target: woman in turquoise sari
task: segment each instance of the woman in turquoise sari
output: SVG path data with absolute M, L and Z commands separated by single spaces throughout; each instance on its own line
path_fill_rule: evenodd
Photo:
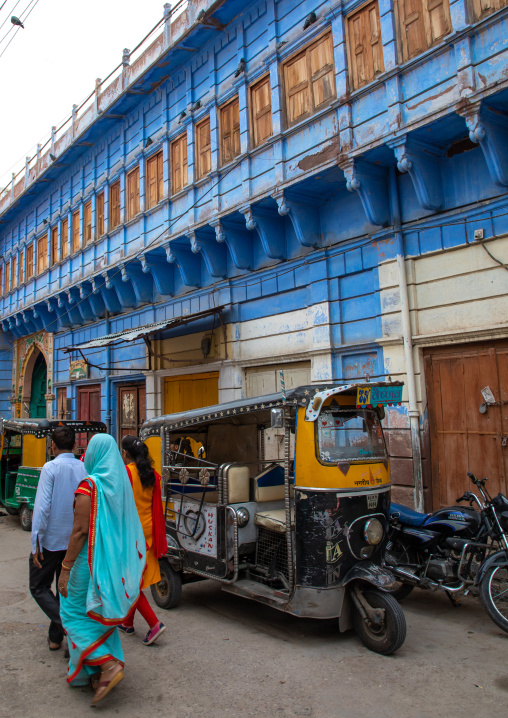
M 97 434 L 91 440 L 87 449 L 84 464 L 89 476 L 79 485 L 76 495 L 73 531 L 62 567 L 58 588 L 61 596 L 60 607 L 62 623 L 67 634 L 70 657 L 67 681 L 73 686 L 87 685 L 90 681 L 95 692 L 92 705 L 100 701 L 123 679 L 124 657 L 117 626 L 122 623 L 138 600 L 145 563 L 145 541 L 125 466 L 115 441 L 111 436 Z

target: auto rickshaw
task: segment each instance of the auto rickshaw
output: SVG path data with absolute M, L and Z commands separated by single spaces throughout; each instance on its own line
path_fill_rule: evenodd
M 107 426 L 101 422 L 81 420 L 67 421 L 30 418 L 0 420 L 0 501 L 10 515 L 19 515 L 21 527 L 26 531 L 31 531 L 32 515 L 40 472 L 44 463 L 51 459 L 51 432 L 59 426 L 68 426 L 74 429 L 77 435 L 76 451 L 77 455 L 82 454 L 91 436 L 96 433 L 106 433 Z
M 406 632 L 405 616 L 396 600 L 386 592 L 396 586 L 394 575 L 382 565 L 387 535 L 390 500 L 390 468 L 381 423 L 386 405 L 401 403 L 402 384 L 394 381 L 321 387 L 304 386 L 281 393 L 237 401 L 147 420 L 140 431 L 158 468 L 162 468 L 169 552 L 161 562 L 162 581 L 151 588 L 157 605 L 171 609 L 180 602 L 182 583 L 208 578 L 220 583 L 224 591 L 251 599 L 296 616 L 337 620 L 340 632 L 354 627 L 366 646 L 380 654 L 393 654 L 403 643 Z M 201 447 L 196 458 L 177 450 L 183 438 Z M 273 459 L 273 441 L 283 443 L 283 457 Z

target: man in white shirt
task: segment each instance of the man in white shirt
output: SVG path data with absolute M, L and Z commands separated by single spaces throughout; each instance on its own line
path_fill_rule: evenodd
M 61 426 L 53 430 L 51 448 L 55 458 L 43 466 L 39 479 L 32 519 L 32 554 L 29 561 L 30 591 L 33 597 L 50 620 L 48 643 L 50 650 L 58 650 L 62 644 L 64 632 L 60 618 L 58 593 L 54 594 L 51 588 L 54 578 L 57 584 L 73 525 L 73 511 L 74 493 L 82 479 L 86 476 L 83 462 L 77 460 L 72 452 L 75 445 L 75 432 L 71 427 Z

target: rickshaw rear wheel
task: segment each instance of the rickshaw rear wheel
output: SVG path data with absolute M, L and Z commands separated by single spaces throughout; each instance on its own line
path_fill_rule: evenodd
M 20 509 L 19 515 L 20 521 L 21 526 L 24 531 L 31 531 L 32 525 L 32 511 L 27 504 L 23 504 Z
M 175 571 L 166 559 L 160 559 L 159 564 L 161 575 L 161 579 L 158 583 L 151 585 L 151 593 L 156 604 L 160 607 L 166 609 L 171 609 L 177 607 L 181 600 L 182 586 L 182 580 L 180 572 Z
M 370 650 L 383 655 L 390 655 L 400 648 L 406 638 L 406 623 L 404 614 L 399 604 L 392 595 L 376 590 L 368 590 L 363 593 L 364 598 L 372 608 L 377 608 L 385 610 L 385 618 L 382 625 L 377 627 L 372 623 L 363 619 L 359 612 L 355 610 L 353 616 L 354 627 L 361 640 Z

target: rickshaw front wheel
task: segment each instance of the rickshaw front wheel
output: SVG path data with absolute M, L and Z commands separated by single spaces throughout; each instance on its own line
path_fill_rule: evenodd
M 19 514 L 21 527 L 25 531 L 31 531 L 32 525 L 32 511 L 27 504 L 22 504 Z
M 400 648 L 406 638 L 406 623 L 404 614 L 398 602 L 389 594 L 373 589 L 362 592 L 365 599 L 372 608 L 384 610 L 384 621 L 378 626 L 368 620 L 363 619 L 358 610 L 354 610 L 353 619 L 355 629 L 362 641 L 370 650 L 383 655 L 390 655 Z
M 171 609 L 177 607 L 181 600 L 182 586 L 182 580 L 180 572 L 175 571 L 166 559 L 162 558 L 159 562 L 161 576 L 161 580 L 157 583 L 151 586 L 151 593 L 156 604 L 160 607 L 166 609 Z

